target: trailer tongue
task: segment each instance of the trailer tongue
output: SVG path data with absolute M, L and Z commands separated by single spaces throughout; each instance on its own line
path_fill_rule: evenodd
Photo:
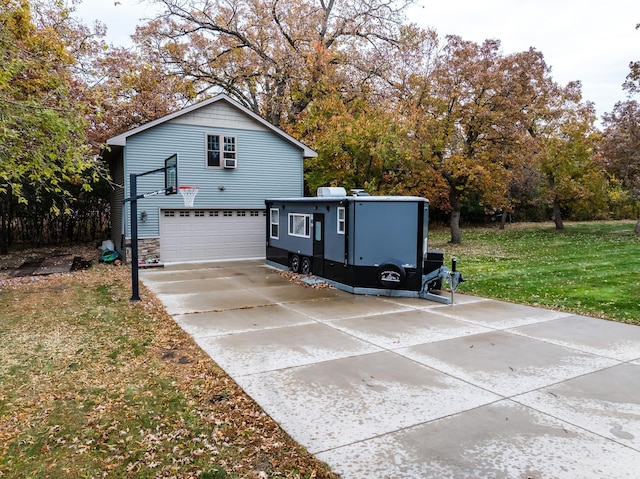
M 266 237 L 267 247 L 266 256 L 268 264 L 280 268 L 287 268 L 297 273 L 313 274 L 341 289 L 356 294 L 414 297 L 419 297 L 447 304 L 453 303 L 455 293 L 463 278 L 457 270 L 454 257 L 451 270 L 444 265 L 444 252 L 428 249 L 428 200 L 419 197 L 347 195 L 343 188 L 320 188 L 318 197 L 270 199 L 265 201 L 268 215 Z M 440 289 L 445 282 L 451 293 L 450 297 L 434 293 Z
M 452 268 L 450 269 L 443 265 L 443 264 L 435 270 L 423 275 L 422 280 L 423 287 L 417 296 L 446 304 L 454 304 L 454 296 L 460 283 L 465 281 L 460 272 L 456 271 L 456 266 L 457 260 L 454 256 L 452 259 Z M 448 284 L 450 292 L 450 299 L 448 299 L 444 296 L 432 293 L 429 285 L 435 282 L 439 282 L 440 286 L 444 281 Z M 435 286 L 432 290 L 440 290 L 440 287 Z

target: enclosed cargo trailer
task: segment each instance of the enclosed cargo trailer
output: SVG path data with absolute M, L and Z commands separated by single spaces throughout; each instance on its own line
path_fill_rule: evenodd
M 447 280 L 453 293 L 461 277 L 458 273 L 443 266 L 444 253 L 440 251 L 428 251 L 428 200 L 420 197 L 406 196 L 369 196 L 347 195 L 342 188 L 319 189 L 319 197 L 269 199 L 265 201 L 268 216 L 266 237 L 267 245 L 266 255 L 267 263 L 278 268 L 287 268 L 297 273 L 312 274 L 322 278 L 339 288 L 357 294 L 424 297 L 442 302 L 451 302 L 448 298 L 430 292 L 439 288 L 442 280 Z

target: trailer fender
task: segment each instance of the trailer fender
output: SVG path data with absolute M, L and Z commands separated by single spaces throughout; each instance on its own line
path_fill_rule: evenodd
M 399 288 L 404 284 L 406 277 L 406 272 L 403 266 L 399 262 L 389 261 L 378 267 L 377 274 L 377 280 L 383 287 L 395 289 L 395 288 Z

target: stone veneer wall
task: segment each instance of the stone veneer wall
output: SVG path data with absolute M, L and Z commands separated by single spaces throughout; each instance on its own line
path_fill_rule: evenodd
M 145 238 L 138 240 L 138 256 L 139 260 L 143 260 L 152 258 L 157 256 L 161 261 L 160 254 L 160 238 Z M 126 262 L 131 264 L 131 249 L 130 242 L 128 242 L 125 249 L 126 253 Z

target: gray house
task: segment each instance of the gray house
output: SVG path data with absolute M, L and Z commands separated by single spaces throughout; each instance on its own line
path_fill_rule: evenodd
M 138 200 L 138 228 L 140 259 L 157 255 L 162 262 L 189 262 L 257 258 L 265 258 L 265 198 L 303 195 L 303 158 L 314 157 L 318 154 L 223 93 L 212 98 L 106 140 L 111 150 L 104 155 L 109 164 L 114 183 L 123 187 L 115 189 L 111 199 L 112 222 L 112 240 L 121 254 L 129 252 L 131 232 L 128 204 L 123 203 L 130 190 L 130 174 L 138 174 L 162 168 L 167 157 L 177 155 L 177 172 L 179 185 L 199 186 L 199 192 L 192 207 L 185 207 L 181 195 L 154 195 Z M 138 195 L 164 189 L 165 175 L 159 173 L 139 177 L 137 183 Z

